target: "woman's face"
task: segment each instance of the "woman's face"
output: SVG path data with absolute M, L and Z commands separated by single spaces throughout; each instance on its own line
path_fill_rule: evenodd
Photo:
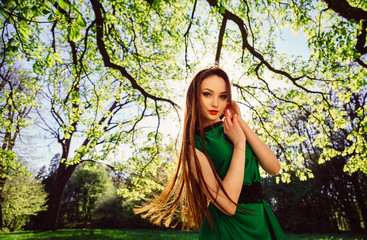
M 201 90 L 200 97 L 201 95 L 202 112 L 204 119 L 205 124 L 207 125 L 220 121 L 220 116 L 224 113 L 228 100 L 228 94 L 226 86 L 224 79 L 216 75 L 211 76 L 206 78 L 202 81 L 201 86 Z

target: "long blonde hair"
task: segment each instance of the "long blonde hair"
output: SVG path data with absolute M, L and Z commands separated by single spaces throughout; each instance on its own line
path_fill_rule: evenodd
M 172 225 L 173 220 L 180 214 L 183 228 L 190 229 L 199 229 L 205 215 L 213 228 L 212 218 L 208 210 L 208 199 L 204 192 L 210 193 L 203 177 L 198 158 L 195 152 L 195 133 L 201 138 L 202 146 L 205 155 L 208 159 L 212 170 L 219 184 L 219 187 L 225 192 L 220 178 L 216 172 L 213 164 L 208 155 L 205 147 L 204 126 L 201 98 L 201 84 L 203 80 L 211 76 L 216 75 L 225 81 L 228 95 L 227 99 L 229 104 L 231 103 L 231 88 L 229 79 L 226 73 L 218 67 L 212 67 L 198 72 L 193 79 L 188 89 L 186 99 L 186 106 L 184 118 L 183 139 L 177 167 L 174 176 L 165 189 L 157 198 L 147 205 L 134 209 L 134 213 L 144 213 L 142 216 L 148 219 L 155 224 L 159 225 L 163 223 L 166 227 L 171 226 L 177 226 L 177 221 Z M 197 180 L 193 175 L 191 164 L 195 165 Z M 194 158 L 190 165 L 190 153 L 193 153 Z M 215 200 L 215 195 L 210 197 Z

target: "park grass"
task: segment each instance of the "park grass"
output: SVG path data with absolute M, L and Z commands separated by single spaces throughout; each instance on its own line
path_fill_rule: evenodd
M 197 232 L 170 231 L 148 230 L 112 230 L 104 229 L 106 230 L 96 229 L 63 229 L 55 231 L 45 231 L 41 232 L 33 231 L 23 231 L 7 233 L 0 233 L 0 240 L 36 240 L 40 239 L 47 240 L 114 240 L 120 239 L 127 240 L 158 240 L 162 239 L 167 240 L 195 240 L 199 237 Z M 367 240 L 367 236 L 356 234 L 345 234 L 341 233 L 339 234 L 287 234 L 287 240 L 305 240 L 307 239 L 318 240 Z

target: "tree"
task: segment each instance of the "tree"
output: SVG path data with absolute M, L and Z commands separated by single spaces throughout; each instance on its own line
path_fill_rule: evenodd
M 96 169 L 85 167 L 80 168 L 73 174 L 66 190 L 67 194 L 65 195 L 64 204 L 64 211 L 67 225 L 77 227 L 90 227 L 92 222 L 92 218 L 94 209 L 96 208 L 96 204 L 99 198 L 104 195 L 110 195 L 114 191 L 113 184 L 105 169 Z
M 295 232 L 325 232 L 342 231 L 365 232 L 366 212 L 366 186 L 365 182 L 367 175 L 360 171 L 352 173 L 344 171 L 345 166 L 353 155 L 339 155 L 332 157 L 327 162 L 320 162 L 320 156 L 324 150 L 315 145 L 318 129 L 314 126 L 308 126 L 310 114 L 303 115 L 298 111 L 291 111 L 275 117 L 284 119 L 273 125 L 274 129 L 281 129 L 284 134 L 283 141 L 291 138 L 291 142 L 281 145 L 285 146 L 284 152 L 291 154 L 297 153 L 301 155 L 296 164 L 298 171 L 294 168 L 289 170 L 289 176 L 291 181 L 279 186 L 275 186 L 276 179 L 272 178 L 265 180 L 266 191 L 272 202 L 276 204 L 275 209 L 286 231 Z M 332 100 L 332 106 L 342 112 L 349 112 L 345 118 L 349 123 L 344 128 L 335 130 L 328 136 L 328 140 L 335 151 L 343 151 L 354 143 L 347 138 L 350 133 L 359 129 L 360 116 L 357 111 L 362 106 L 367 93 L 364 86 L 358 93 L 354 93 L 349 103 L 339 105 L 334 92 L 330 91 L 329 96 Z M 271 115 L 276 116 L 277 108 L 287 107 L 274 101 Z M 326 128 L 334 129 L 336 123 L 332 118 L 324 122 Z M 309 169 L 315 177 L 311 179 L 305 178 L 305 168 Z M 256 118 L 256 122 L 264 123 L 265 119 Z M 305 217 L 314 221 L 302 222 Z M 276 122 L 271 117 L 267 122 Z
M 51 104 L 48 108 L 54 119 L 55 125 L 51 126 L 46 118 L 44 122 L 46 127 L 62 146 L 61 162 L 57 172 L 54 192 L 50 194 L 49 219 L 46 228 L 56 228 L 61 201 L 67 182 L 78 164 L 84 161 L 95 162 L 103 161 L 108 153 L 125 141 L 130 141 L 130 134 L 135 132 L 137 124 L 144 116 L 156 115 L 159 119 L 165 112 L 160 110 L 159 101 L 175 105 L 171 100 L 160 97 L 161 93 L 153 95 L 138 85 L 136 81 L 130 74 L 138 75 L 142 82 L 153 74 L 147 74 L 144 69 L 131 68 L 131 74 L 122 66 L 128 61 L 133 67 L 136 56 L 124 56 L 119 53 L 108 55 L 112 45 L 107 47 L 101 29 L 105 23 L 101 16 L 103 6 L 97 1 L 91 1 L 94 12 L 85 11 L 85 19 L 81 20 L 81 13 L 75 8 L 71 8 L 72 12 L 65 11 L 69 8 L 55 2 L 53 16 L 63 19 L 65 21 L 54 23 L 55 28 L 50 29 L 54 34 L 53 42 L 56 44 L 52 51 L 57 51 L 64 46 L 70 47 L 70 55 L 57 58 L 58 63 L 51 60 L 45 64 L 56 64 L 51 67 L 45 83 L 49 91 L 44 94 Z M 65 27 L 72 23 L 77 24 L 76 28 L 85 28 L 85 35 L 82 40 L 73 35 L 75 29 L 69 29 Z M 75 154 L 70 152 L 73 140 L 81 143 Z M 161 58 L 159 51 L 153 55 L 145 57 L 155 59 Z M 115 24 L 124 24 L 118 23 L 109 23 L 111 28 L 119 29 Z M 119 11 L 128 6 L 113 6 Z M 158 35 L 152 40 L 156 41 L 164 37 Z M 75 13 L 79 21 L 72 22 Z M 94 44 L 98 48 L 90 48 L 88 44 Z M 96 49 L 100 52 L 102 59 L 96 54 Z M 139 24 L 147 24 L 139 18 Z M 157 87 L 150 87 L 151 91 L 156 91 Z M 62 33 L 68 29 L 69 35 Z M 135 113 L 131 115 L 131 109 L 135 109 Z M 104 64 L 109 68 L 100 68 Z M 96 34 L 96 39 L 90 38 Z M 123 41 L 119 46 L 124 47 Z M 89 61 L 95 64 L 88 65 Z M 158 86 L 162 89 L 162 83 Z M 57 38 L 64 36 L 67 38 Z M 121 19 L 129 22 L 130 20 Z
M 26 169 L 20 163 L 16 154 L 13 150 L 16 140 L 20 135 L 22 130 L 27 127 L 31 121 L 28 116 L 32 108 L 34 108 L 36 104 L 36 98 L 39 87 L 36 79 L 32 77 L 27 73 L 18 69 L 9 68 L 3 64 L 0 67 L 0 145 L 1 143 L 0 152 L 0 229 L 2 229 L 3 218 L 2 203 L 4 200 L 3 188 L 7 180 L 14 176 L 26 173 Z
M 20 230 L 29 221 L 31 216 L 37 215 L 40 211 L 45 211 L 47 207 L 46 205 L 47 195 L 43 188 L 43 184 L 41 184 L 39 180 L 34 180 L 27 176 L 21 175 L 12 178 L 5 183 L 3 191 L 4 200 L 2 204 L 3 205 L 2 209 L 4 218 L 3 219 L 4 223 L 3 224 L 4 227 L 12 231 L 16 230 Z
M 98 1 L 94 0 L 22 1 L 3 1 L 0 5 L 3 28 L 2 43 L 4 49 L 9 49 L 9 54 L 27 58 L 33 67 L 33 71 L 43 77 L 50 103 L 48 107 L 54 121 L 46 127 L 62 146 L 61 163 L 56 177 L 57 187 L 52 195 L 47 228 L 56 228 L 60 205 L 65 187 L 77 165 L 84 161 L 99 161 L 120 143 L 132 141 L 141 119 L 152 115 L 156 116 L 158 129 L 161 118 L 172 109 L 177 109 L 176 98 L 170 95 L 169 82 L 182 82 L 198 67 L 208 66 L 204 56 L 215 55 L 209 62 L 222 60 L 224 70 L 231 66 L 236 72 L 233 85 L 238 89 L 242 101 L 250 110 L 261 118 L 269 117 L 271 106 L 267 105 L 267 98 L 277 99 L 285 104 L 284 108 L 277 109 L 277 114 L 297 111 L 308 114 L 308 125 L 317 129 L 313 144 L 323 151 L 318 155 L 321 163 L 339 155 L 351 155 L 344 169 L 351 172 L 367 172 L 367 157 L 365 104 L 357 110 L 360 117 L 357 124 L 361 127 L 347 136 L 352 143 L 342 150 L 335 149 L 328 136 L 352 123 L 346 118 L 348 111 L 339 111 L 328 94 L 332 89 L 341 105 L 345 104 L 366 85 L 366 60 L 367 7 L 365 3 L 353 0 L 295 1 L 219 1 L 213 0 L 188 2 L 172 1 Z M 276 43 L 281 36 L 282 27 L 305 33 L 310 56 L 304 58 L 279 53 Z M 296 167 L 298 177 L 312 177 L 311 170 L 297 166 L 295 159 L 302 160 L 302 154 L 283 151 L 282 158 L 284 172 L 282 177 L 285 182 L 290 179 L 289 171 Z M 272 128 L 272 122 L 265 122 L 256 127 L 259 134 L 277 144 L 278 149 L 284 150 L 282 130 Z M 74 154 L 70 147 L 75 142 L 81 143 Z M 334 127 L 330 128 L 325 125 L 330 118 L 334 121 Z M 285 88 L 276 88 L 272 84 L 276 80 Z M 44 118 L 46 125 L 50 118 Z M 51 38 L 44 38 L 41 33 Z

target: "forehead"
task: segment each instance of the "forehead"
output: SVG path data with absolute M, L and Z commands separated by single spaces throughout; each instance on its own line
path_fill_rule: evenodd
M 220 92 L 226 92 L 227 90 L 226 83 L 224 79 L 216 75 L 212 75 L 204 79 L 201 84 L 201 89 L 209 89 L 213 91 Z

